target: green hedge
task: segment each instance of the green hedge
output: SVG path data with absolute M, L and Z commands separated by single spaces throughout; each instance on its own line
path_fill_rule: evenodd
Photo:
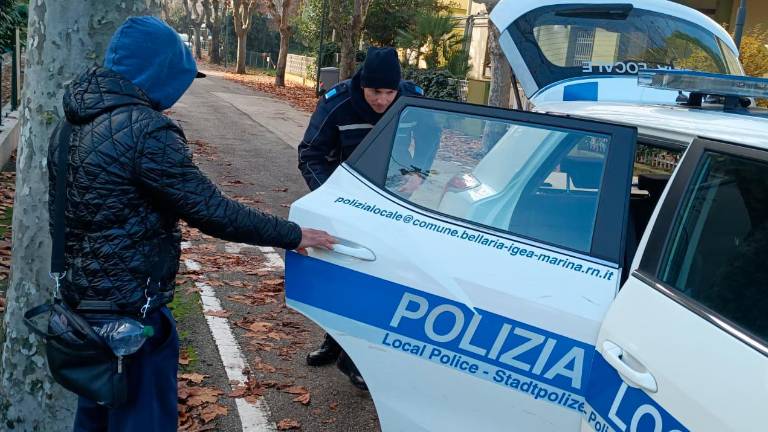
M 27 10 L 27 5 L 6 0 L 0 2 L 0 54 L 14 48 L 14 36 L 16 27 L 20 27 L 21 31 L 20 36 L 22 45 L 24 45 L 26 38 Z
M 425 96 L 430 98 L 456 101 L 460 100 L 459 80 L 455 79 L 451 73 L 445 70 L 433 70 L 408 68 L 404 70 L 403 75 L 406 80 L 410 80 L 414 82 L 425 90 Z

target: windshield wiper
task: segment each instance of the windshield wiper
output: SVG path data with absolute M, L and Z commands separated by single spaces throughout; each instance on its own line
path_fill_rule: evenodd
M 633 4 L 604 4 L 606 5 L 583 6 L 578 6 L 557 11 L 555 15 L 560 17 L 611 20 L 626 20 L 633 9 Z

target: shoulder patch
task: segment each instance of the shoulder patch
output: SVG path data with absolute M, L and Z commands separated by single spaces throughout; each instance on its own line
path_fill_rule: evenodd
M 333 87 L 325 93 L 324 97 L 326 101 L 332 99 L 340 94 L 344 93 L 347 89 L 347 85 L 345 82 L 341 82 Z
M 404 96 L 415 96 L 413 95 L 422 96 L 426 95 L 424 89 L 412 81 L 408 80 L 405 80 L 401 82 L 400 88 Z
M 337 89 L 336 88 L 332 88 L 330 91 L 326 92 L 324 96 L 326 100 L 330 99 L 337 95 L 338 93 Z

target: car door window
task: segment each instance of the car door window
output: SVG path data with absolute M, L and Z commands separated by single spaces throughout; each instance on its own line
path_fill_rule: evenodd
M 420 206 L 471 222 L 584 252 L 590 251 L 600 190 L 610 139 L 607 135 L 517 122 L 421 108 L 409 107 L 401 112 L 388 165 L 385 187 L 389 192 Z
M 715 152 L 705 152 L 681 206 L 659 268 L 659 279 L 683 294 L 736 323 L 763 339 L 768 340 L 768 239 L 768 163 Z

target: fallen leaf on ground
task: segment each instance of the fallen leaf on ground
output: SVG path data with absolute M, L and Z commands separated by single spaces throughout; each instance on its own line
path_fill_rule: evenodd
M 210 316 L 222 318 L 228 318 L 231 314 L 231 312 L 225 310 L 211 311 L 210 310 L 204 312 L 205 315 Z
M 273 366 L 269 364 L 261 362 L 259 362 L 254 365 L 254 369 L 267 373 L 273 373 L 277 371 L 277 369 Z
M 306 393 L 301 395 L 300 395 L 293 399 L 294 402 L 298 402 L 304 405 L 308 405 L 310 402 L 310 393 Z
M 308 391 L 305 387 L 301 386 L 292 386 L 282 390 L 283 392 L 296 395 L 301 395 L 306 394 L 309 392 Z
M 190 381 L 196 384 L 199 384 L 208 376 L 197 373 L 187 373 L 185 374 L 180 374 L 179 377 L 181 379 Z
M 225 406 L 218 404 L 219 398 L 224 392 L 215 388 L 197 386 L 192 383 L 199 381 L 203 375 L 193 373 L 179 375 L 177 394 L 178 394 L 178 412 L 179 416 L 178 425 L 178 430 L 183 431 L 196 431 L 212 430 L 216 427 L 208 424 L 217 418 L 228 414 L 228 410 Z
M 201 416 L 205 423 L 208 423 L 217 417 L 227 415 L 228 411 L 227 407 L 219 404 L 214 404 L 207 407 L 205 411 L 201 415 Z
M 231 398 L 241 398 L 246 396 L 248 391 L 247 387 L 243 385 L 242 385 L 235 387 L 227 396 Z
M 301 426 L 299 422 L 295 420 L 291 419 L 284 419 L 280 421 L 279 421 L 277 425 L 277 429 L 281 431 L 290 430 L 295 430 L 300 428 Z

